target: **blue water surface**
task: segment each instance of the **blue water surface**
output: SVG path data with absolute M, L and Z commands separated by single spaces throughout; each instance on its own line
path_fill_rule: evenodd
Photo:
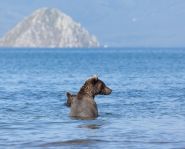
M 83 49 L 9 49 L 0 49 L 0 148 L 6 149 L 23 148 L 92 148 L 100 149 L 105 148 L 109 149 L 118 148 L 145 148 L 150 149 L 155 148 L 160 149 L 181 148 L 185 148 L 185 49 L 181 48 L 176 49 L 146 48 L 131 48 Z M 68 116 L 70 110 L 64 105 L 66 98 L 66 91 L 77 92 L 83 84 L 86 79 L 93 74 L 98 74 L 100 79 L 104 81 L 113 91 L 111 95 L 107 96 L 96 96 L 96 100 L 98 107 L 100 116 L 94 120 L 76 120 Z

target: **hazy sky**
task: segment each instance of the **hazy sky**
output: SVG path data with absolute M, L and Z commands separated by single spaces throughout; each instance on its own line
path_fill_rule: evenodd
M 0 0 L 0 36 L 2 37 L 5 32 L 6 32 L 14 26 L 26 16 L 30 15 L 34 10 L 43 7 L 54 7 L 59 9 L 65 13 L 69 15 L 76 21 L 81 23 L 87 30 L 96 35 L 102 45 L 106 44 L 110 46 L 137 47 L 137 46 L 154 47 L 177 47 L 185 47 L 185 0 L 33 0 L 29 1 L 23 0 Z

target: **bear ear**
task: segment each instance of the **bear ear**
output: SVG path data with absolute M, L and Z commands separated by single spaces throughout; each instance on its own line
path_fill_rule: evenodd
M 66 95 L 69 99 L 72 95 L 70 94 L 72 93 L 67 92 Z
M 94 85 L 98 80 L 98 77 L 99 76 L 95 75 L 91 77 L 91 81 L 93 82 Z
M 92 76 L 86 80 L 86 83 L 90 82 L 94 82 L 93 83 L 97 81 L 98 81 L 98 76 L 96 75 L 94 75 Z
M 96 81 L 98 80 L 98 75 L 94 75 L 89 78 L 92 79 Z

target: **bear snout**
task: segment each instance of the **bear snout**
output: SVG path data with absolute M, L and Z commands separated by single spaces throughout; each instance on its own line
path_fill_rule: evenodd
M 106 87 L 105 86 L 104 92 L 103 90 L 102 94 L 107 95 L 111 94 L 112 90 L 110 88 Z

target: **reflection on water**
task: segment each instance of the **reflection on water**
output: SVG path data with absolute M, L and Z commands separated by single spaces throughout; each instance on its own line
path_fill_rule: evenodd
M 101 125 L 95 124 L 88 124 L 86 125 L 79 125 L 78 128 L 83 128 L 94 129 L 98 129 L 102 126 Z
M 89 148 L 127 148 L 131 149 L 140 148 L 158 149 L 185 148 L 185 143 L 185 72 L 185 49 L 105 49 L 88 49 L 89 53 L 84 49 L 6 49 L 6 51 L 0 48 L 0 148 L 4 149 L 27 148 L 80 148 L 84 147 Z M 113 91 L 111 95 L 107 96 L 97 96 L 96 100 L 100 116 L 96 119 L 92 120 L 88 120 L 72 119 L 69 115 L 69 109 L 64 105 L 66 98 L 66 91 L 77 92 L 88 77 L 97 73 Z
M 40 145 L 40 147 L 54 147 L 58 146 L 71 145 L 83 145 L 94 144 L 100 142 L 106 142 L 101 140 L 86 139 L 73 139 L 75 140 L 61 141 L 48 143 Z

